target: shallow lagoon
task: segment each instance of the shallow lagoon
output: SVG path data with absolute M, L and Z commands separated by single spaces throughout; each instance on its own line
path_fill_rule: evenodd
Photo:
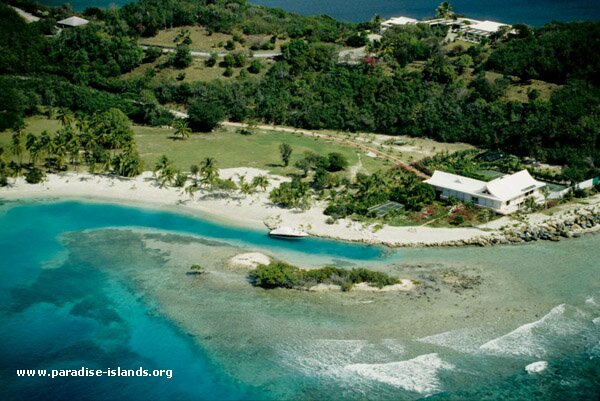
M 434 399 L 557 399 L 584 399 L 598 393 L 600 366 L 600 302 L 599 235 L 574 240 L 514 247 L 446 249 L 404 249 L 396 250 L 319 240 L 288 242 L 271 240 L 262 232 L 238 229 L 167 212 L 80 202 L 5 204 L 0 211 L 0 266 L 4 279 L 0 284 L 1 385 L 13 399 L 77 398 L 102 399 L 342 399 L 418 399 L 432 394 Z M 314 293 L 281 290 L 267 291 L 249 286 L 245 271 L 227 268 L 227 258 L 249 250 L 258 250 L 308 267 L 332 263 L 342 266 L 367 266 L 421 282 L 416 293 Z M 173 369 L 175 378 L 103 379 L 16 379 L 16 368 L 67 368 L 80 366 Z M 523 367 L 538 360 L 548 360 L 548 370 L 529 376 Z M 203 265 L 209 273 L 196 278 L 185 274 L 194 262 Z M 447 278 L 466 277 L 481 283 L 463 288 Z

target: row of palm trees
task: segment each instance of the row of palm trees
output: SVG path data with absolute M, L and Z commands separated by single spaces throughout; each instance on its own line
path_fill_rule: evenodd
M 90 120 L 84 116 L 76 116 L 66 109 L 60 109 L 57 115 L 61 127 L 56 133 L 52 134 L 45 130 L 39 135 L 25 132 L 26 126 L 17 127 L 14 131 L 10 145 L 10 152 L 18 160 L 8 164 L 13 175 L 20 175 L 24 167 L 30 170 L 42 167 L 55 171 L 62 171 L 66 169 L 68 164 L 78 170 L 83 160 L 88 166 L 90 172 L 109 172 L 123 176 L 131 177 L 141 173 L 142 165 L 133 137 L 133 132 L 129 133 L 128 119 L 118 110 L 110 110 Z M 27 151 L 29 158 L 29 162 L 26 166 L 22 160 Z M 116 125 L 120 129 L 114 129 Z
M 198 190 L 203 189 L 211 191 L 217 189 L 229 191 L 239 189 L 241 193 L 248 195 L 253 193 L 259 188 L 265 192 L 269 185 L 269 181 L 267 177 L 263 175 L 255 176 L 251 181 L 247 181 L 245 175 L 239 176 L 239 180 L 237 184 L 231 179 L 224 180 L 219 177 L 219 172 L 215 158 L 211 157 L 206 158 L 198 165 L 191 165 L 189 174 L 175 168 L 171 160 L 166 155 L 162 155 L 154 166 L 154 173 L 161 187 L 172 186 L 183 188 L 192 197 Z M 189 180 L 190 184 L 186 186 Z

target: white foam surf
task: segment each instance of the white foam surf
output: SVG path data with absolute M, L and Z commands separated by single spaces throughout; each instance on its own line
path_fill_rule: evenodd
M 480 346 L 480 350 L 487 353 L 507 355 L 522 356 L 541 357 L 547 355 L 547 350 L 548 346 L 558 339 L 564 338 L 575 335 L 581 332 L 584 328 L 583 324 L 572 316 L 566 316 L 567 307 L 564 303 L 554 308 L 547 314 L 539 320 L 525 324 L 507 334 L 487 342 Z M 579 315 L 579 311 L 576 308 L 570 315 Z
M 527 373 L 532 374 L 540 373 L 547 369 L 548 365 L 548 361 L 538 361 L 533 363 L 526 365 L 525 367 L 525 371 L 526 369 Z
M 476 328 L 465 328 L 445 332 L 417 339 L 416 341 L 423 343 L 449 348 L 464 353 L 475 353 L 479 352 L 479 346 L 493 335 L 493 333 L 490 329 Z
M 353 364 L 345 366 L 344 369 L 361 377 L 383 383 L 409 391 L 424 394 L 431 394 L 440 391 L 440 383 L 438 375 L 440 370 L 454 369 L 453 365 L 442 360 L 436 353 L 419 355 L 418 357 L 404 361 L 379 364 Z
M 313 376 L 322 376 L 343 378 L 343 367 L 350 364 L 361 363 L 386 362 L 396 360 L 405 352 L 403 345 L 395 339 L 384 339 L 379 341 L 324 339 L 319 339 L 287 344 L 280 352 L 289 365 L 305 374 Z

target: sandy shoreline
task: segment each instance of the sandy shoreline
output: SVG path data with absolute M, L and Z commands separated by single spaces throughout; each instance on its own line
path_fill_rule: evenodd
M 502 227 L 515 223 L 507 217 L 478 228 L 389 227 L 375 229 L 375 225 L 368 225 L 346 219 L 340 219 L 334 224 L 326 224 L 327 216 L 322 214 L 324 205 L 317 204 L 307 211 L 288 210 L 269 203 L 268 196 L 271 189 L 288 178 L 268 174 L 268 172 L 253 168 L 220 169 L 220 177 L 225 178 L 231 177 L 237 182 L 239 175 L 245 175 L 247 182 L 257 175 L 268 175 L 270 184 L 266 191 L 245 196 L 236 191 L 225 196 L 200 190 L 192 198 L 180 188 L 160 188 L 151 172 L 146 172 L 136 178 L 126 179 L 118 177 L 74 173 L 52 174 L 41 184 L 27 184 L 22 177 L 12 181 L 8 187 L 0 188 L 0 199 L 9 200 L 50 199 L 73 199 L 99 201 L 140 205 L 202 216 L 228 224 L 246 228 L 268 231 L 265 223 L 302 229 L 314 236 L 347 241 L 386 245 L 391 247 L 412 246 L 434 246 L 489 237 L 497 235 Z M 537 223 L 544 220 L 544 216 L 530 215 L 529 220 Z M 592 203 L 600 201 L 600 196 L 590 198 Z

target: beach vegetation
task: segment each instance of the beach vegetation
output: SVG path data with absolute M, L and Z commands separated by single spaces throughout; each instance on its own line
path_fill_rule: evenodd
M 38 168 L 32 168 L 26 173 L 25 178 L 26 182 L 30 184 L 37 184 L 43 181 L 44 177 L 44 174 L 42 170 Z
M 177 170 L 175 176 L 174 182 L 174 186 L 178 188 L 183 188 L 185 185 L 188 179 L 188 175 L 185 173 L 179 170 Z
M 331 266 L 326 266 L 321 268 L 305 270 L 282 261 L 274 261 L 266 265 L 260 265 L 250 273 L 249 277 L 253 285 L 264 288 L 271 289 L 275 288 L 302 289 L 307 289 L 318 284 L 335 285 L 339 285 L 343 291 L 349 291 L 355 284 L 364 283 L 380 288 L 390 285 L 398 284 L 400 281 L 396 278 L 384 273 L 370 270 L 363 268 L 344 269 Z
M 309 185 L 298 177 L 294 177 L 291 182 L 284 182 L 270 192 L 269 197 L 271 202 L 285 208 L 291 208 L 308 209 L 310 205 L 310 200 Z
M 264 175 L 258 175 L 253 178 L 252 182 L 252 186 L 255 188 L 261 188 L 262 191 L 266 191 L 267 187 L 268 187 L 269 183 L 268 177 Z
M 206 186 L 210 188 L 216 183 L 219 178 L 219 173 L 216 162 L 215 158 L 211 157 L 207 157 L 202 161 L 200 169 L 200 182 Z

